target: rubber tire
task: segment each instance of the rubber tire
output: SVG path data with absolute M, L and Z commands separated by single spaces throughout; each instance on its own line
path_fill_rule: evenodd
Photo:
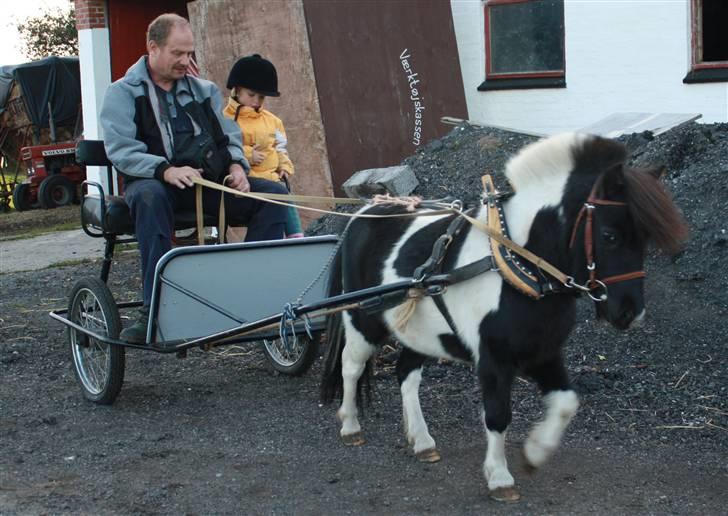
M 65 206 L 71 204 L 75 197 L 75 188 L 72 182 L 66 177 L 62 175 L 51 175 L 42 181 L 39 188 L 38 198 L 41 208 L 46 209 L 52 209 L 61 206 Z
M 29 184 L 25 183 L 21 183 L 16 185 L 13 191 L 12 197 L 15 210 L 19 212 L 30 210 L 33 206 L 30 197 L 30 188 Z
M 70 352 L 75 376 L 85 398 L 97 404 L 108 405 L 114 402 L 119 393 L 123 383 L 125 368 L 125 347 L 98 342 L 70 327 L 67 332 Z M 80 316 L 81 302 L 92 301 L 94 310 L 99 310 L 94 319 L 102 321 L 107 328 L 95 328 L 97 333 L 104 333 L 112 338 L 118 339 L 121 328 L 121 323 L 118 308 L 108 287 L 103 281 L 97 278 L 90 277 L 79 280 L 74 286 L 69 297 L 67 318 L 80 326 L 89 327 Z M 89 377 L 84 350 L 96 345 L 96 353 L 105 353 L 104 363 L 101 368 L 105 378 L 97 386 L 92 386 L 93 380 Z
M 271 365 L 275 370 L 290 376 L 299 376 L 305 373 L 310 368 L 318 353 L 319 335 L 315 335 L 312 341 L 306 334 L 297 336 L 302 350 L 295 359 L 287 360 L 283 357 L 277 356 L 269 349 L 269 345 L 273 350 L 275 345 L 280 343 L 280 339 L 268 339 L 261 341 L 261 346 L 264 354 Z

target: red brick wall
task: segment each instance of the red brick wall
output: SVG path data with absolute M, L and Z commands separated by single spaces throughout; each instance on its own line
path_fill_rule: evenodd
M 100 28 L 104 28 L 107 26 L 106 13 L 106 0 L 75 0 L 75 6 L 76 24 L 77 30 Z

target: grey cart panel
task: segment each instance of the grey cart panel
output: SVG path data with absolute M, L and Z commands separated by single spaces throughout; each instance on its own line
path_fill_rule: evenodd
M 165 255 L 157 266 L 151 313 L 156 315 L 156 325 L 150 326 L 157 342 L 197 338 L 234 328 L 246 323 L 257 321 L 281 312 L 286 303 L 294 302 L 305 288 L 318 276 L 334 250 L 338 239 L 334 236 L 263 242 L 189 247 L 174 249 Z M 328 270 L 300 302 L 306 304 L 325 299 L 328 276 Z

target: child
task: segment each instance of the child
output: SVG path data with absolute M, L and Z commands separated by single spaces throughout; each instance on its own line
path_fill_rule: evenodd
M 277 90 L 277 73 L 273 64 L 259 55 L 256 54 L 239 59 L 233 66 L 228 77 L 227 88 L 232 90 L 228 103 L 223 112 L 225 116 L 237 122 L 242 132 L 245 155 L 251 166 L 250 176 L 277 182 L 283 181 L 287 183 L 294 170 L 286 149 L 287 141 L 285 130 L 282 121 L 270 112 L 262 108 L 266 96 L 277 97 L 281 95 Z M 297 211 L 294 207 L 289 207 L 285 231 L 287 239 L 304 237 Z

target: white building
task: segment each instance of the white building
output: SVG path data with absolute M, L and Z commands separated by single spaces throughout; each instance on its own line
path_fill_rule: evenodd
M 469 115 L 472 121 L 547 134 L 578 129 L 617 112 L 666 113 L 699 113 L 703 123 L 728 122 L 728 39 L 722 35 L 728 24 L 728 0 L 450 0 Z

